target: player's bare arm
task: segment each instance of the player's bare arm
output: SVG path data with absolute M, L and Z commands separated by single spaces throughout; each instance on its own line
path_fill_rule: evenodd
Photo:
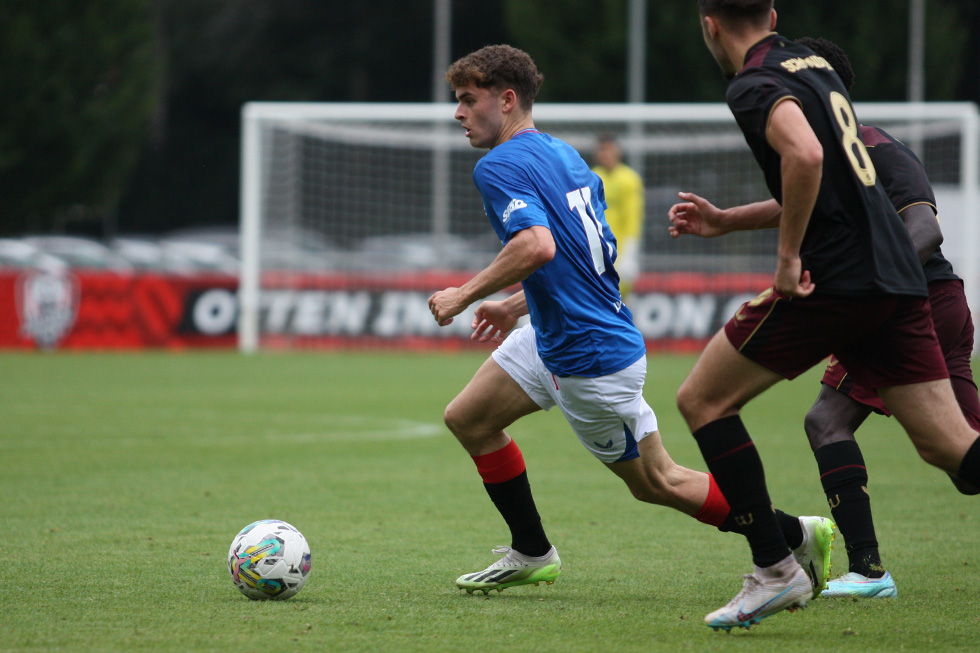
M 491 264 L 462 286 L 458 288 L 451 287 L 433 294 L 428 301 L 430 310 L 440 326 L 446 326 L 452 322 L 453 318 L 474 302 L 507 288 L 523 280 L 541 266 L 552 260 L 555 254 L 555 243 L 550 230 L 541 226 L 533 226 L 517 232 L 505 246 Z
M 808 271 L 803 270 L 799 252 L 820 187 L 822 176 L 823 148 L 809 124 L 799 105 L 791 98 L 778 103 L 772 111 L 766 134 L 768 142 L 780 155 L 783 198 L 777 264 L 774 285 L 777 290 L 789 296 L 805 297 L 813 292 L 814 287 Z
M 924 263 L 942 243 L 944 238 L 939 223 L 938 218 L 929 204 L 914 204 L 902 209 L 899 213 L 909 230 L 911 238 L 919 257 L 920 262 Z
M 702 197 L 690 192 L 679 192 L 678 196 L 681 201 L 673 205 L 667 213 L 671 224 L 668 230 L 671 236 L 675 238 L 687 234 L 708 238 L 716 237 L 730 232 L 770 228 L 777 228 L 780 222 L 782 207 L 773 199 L 721 210 Z

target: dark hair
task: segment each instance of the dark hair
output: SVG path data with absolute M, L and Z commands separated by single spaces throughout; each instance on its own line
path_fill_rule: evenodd
M 472 84 L 480 88 L 503 90 L 509 88 L 514 89 L 521 109 L 530 110 L 536 95 L 543 81 L 543 76 L 539 73 L 533 60 L 526 52 L 508 45 L 493 45 L 485 47 L 459 59 L 447 71 L 445 77 L 453 90 Z
M 838 75 L 846 88 L 849 92 L 854 84 L 855 75 L 845 52 L 836 44 L 824 38 L 816 38 L 804 37 L 795 40 L 795 42 L 808 48 L 828 62 Z
M 760 23 L 768 18 L 773 8 L 773 0 L 698 0 L 698 9 L 702 16 L 714 16 L 728 25 L 746 23 Z

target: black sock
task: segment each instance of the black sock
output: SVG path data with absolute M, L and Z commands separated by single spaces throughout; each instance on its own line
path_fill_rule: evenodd
M 962 481 L 965 481 L 975 488 L 980 488 L 980 437 L 978 437 L 967 452 L 964 458 L 961 462 L 957 475 Z
M 488 494 L 510 529 L 512 536 L 511 547 L 525 555 L 534 557 L 545 555 L 552 547 L 545 533 L 533 499 L 526 471 L 503 483 L 483 483 Z
M 787 544 L 790 549 L 795 549 L 801 545 L 803 541 L 803 529 L 798 517 L 790 515 L 776 508 L 775 513 L 776 518 Z M 730 511 L 723 524 L 717 528 L 724 532 L 736 532 L 744 535 L 742 528 L 736 522 Z
M 787 544 L 790 549 L 796 549 L 803 543 L 804 533 L 798 517 L 787 514 L 780 510 L 775 510 L 776 517 L 785 538 Z
M 849 560 L 849 571 L 874 578 L 883 576 L 884 572 L 881 562 L 873 521 L 869 494 L 867 488 L 868 476 L 864 460 L 858 445 L 853 439 L 830 444 L 820 448 L 815 453 L 823 487 L 835 521 L 845 541 L 845 546 Z
M 708 467 L 732 509 L 728 520 L 733 520 L 735 530 L 747 538 L 751 549 L 754 563 L 760 567 L 769 567 L 791 554 L 772 508 L 766 485 L 763 466 L 755 447 L 739 416 L 735 415 L 709 423 L 693 433 Z

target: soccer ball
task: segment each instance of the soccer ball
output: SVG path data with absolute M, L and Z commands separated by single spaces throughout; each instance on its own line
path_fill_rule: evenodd
M 297 593 L 307 581 L 311 568 L 311 552 L 307 541 L 298 529 L 282 520 L 259 520 L 243 528 L 234 539 L 229 550 L 228 567 L 234 585 L 247 597 L 254 600 L 275 599 L 288 599 Z

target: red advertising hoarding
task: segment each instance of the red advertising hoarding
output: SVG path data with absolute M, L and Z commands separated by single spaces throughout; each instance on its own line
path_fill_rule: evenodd
M 226 276 L 169 276 L 149 274 L 124 275 L 97 271 L 73 271 L 57 273 L 31 269 L 0 271 L 0 348 L 115 349 L 213 347 L 231 347 L 237 344 L 233 320 L 238 306 L 231 306 L 231 329 L 207 332 L 194 323 L 194 313 L 199 297 L 208 292 L 215 291 L 234 297 L 238 279 Z
M 237 278 L 221 275 L 174 276 L 153 274 L 122 275 L 95 271 L 46 272 L 39 270 L 0 270 L 0 347 L 79 349 L 235 347 L 238 311 Z M 438 328 L 428 310 L 427 297 L 436 290 L 465 283 L 469 274 L 432 272 L 385 275 L 326 273 L 269 273 L 264 276 L 259 315 L 259 327 L 264 347 L 368 347 L 455 348 L 468 347 L 473 306 L 448 327 Z M 628 304 L 651 350 L 691 351 L 701 348 L 741 304 L 768 287 L 772 277 L 762 274 L 661 273 L 642 275 Z

